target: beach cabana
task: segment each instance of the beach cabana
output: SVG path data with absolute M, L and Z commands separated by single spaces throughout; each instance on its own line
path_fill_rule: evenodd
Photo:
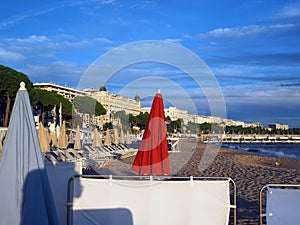
M 0 160 L 0 216 L 1 224 L 10 225 L 31 225 L 35 224 L 52 225 L 57 225 L 59 224 L 55 206 L 49 182 L 42 155 L 31 107 L 28 93 L 25 87 L 25 83 L 22 82 L 16 96 L 6 137 L 4 142 L 2 156 Z
M 135 159 L 133 163 L 132 170 L 136 173 L 142 175 L 170 175 L 170 168 L 168 158 L 168 148 L 166 128 L 164 113 L 164 109 L 162 95 L 159 89 L 154 98 L 151 109 L 149 117 L 143 137 L 140 145 Z

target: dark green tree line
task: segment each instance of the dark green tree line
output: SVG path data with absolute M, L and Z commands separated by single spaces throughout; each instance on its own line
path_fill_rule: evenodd
M 20 86 L 19 85 L 21 81 L 25 82 L 26 86 L 31 98 L 32 100 L 32 95 L 31 91 L 33 87 L 33 83 L 29 80 L 28 76 L 23 73 L 17 71 L 8 67 L 1 65 L 0 66 L 0 91 L 1 105 L 0 103 L 1 116 L 3 119 L 3 126 L 6 127 L 8 126 L 9 118 L 12 108 L 16 95 L 17 92 Z

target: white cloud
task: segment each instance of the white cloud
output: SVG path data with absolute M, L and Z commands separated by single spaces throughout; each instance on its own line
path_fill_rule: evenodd
M 11 61 L 9 60 L 13 61 L 24 60 L 25 58 L 25 56 L 17 52 L 8 51 L 2 48 L 0 48 L 0 59 L 4 61 Z
M 278 86 L 278 82 L 262 82 L 262 83 L 239 85 L 235 85 L 223 87 L 222 88 L 223 93 L 227 103 L 242 104 L 250 104 L 270 106 L 279 106 L 283 105 L 296 106 L 300 105 L 299 99 L 300 95 L 300 91 L 298 87 L 282 87 Z
M 295 27 L 299 25 L 296 24 L 275 24 L 271 25 L 251 25 L 238 27 L 228 28 L 219 28 L 209 31 L 210 32 L 200 34 L 195 36 L 197 38 L 208 38 L 225 39 L 223 38 L 230 39 L 235 39 L 247 37 L 251 37 L 255 36 L 268 34 L 269 35 L 273 33 L 278 32 L 284 31 Z
M 179 43 L 184 39 L 173 39 L 169 38 L 164 41 L 175 43 Z
M 116 1 L 114 0 L 102 0 L 101 3 L 101 4 L 106 5 L 114 4 Z
M 285 6 L 281 8 L 276 16 L 279 18 L 286 18 L 300 16 L 300 3 L 293 3 L 291 4 L 285 5 Z
M 102 43 L 106 43 L 110 44 L 115 43 L 113 41 L 108 39 L 109 38 L 102 37 L 98 37 L 100 38 L 95 38 L 94 41 L 101 42 Z
M 37 43 L 49 41 L 50 40 L 46 37 L 42 35 L 35 35 L 35 34 L 28 37 L 24 38 L 11 38 L 5 39 L 8 41 L 12 43 Z
M 55 61 L 47 64 L 38 64 L 40 65 L 32 64 L 28 65 L 22 70 L 27 74 L 28 74 L 33 82 L 47 82 L 51 81 L 56 82 L 59 84 L 63 85 L 66 83 L 67 85 L 75 87 L 83 73 L 86 68 L 86 66 L 79 65 L 66 62 L 59 61 Z

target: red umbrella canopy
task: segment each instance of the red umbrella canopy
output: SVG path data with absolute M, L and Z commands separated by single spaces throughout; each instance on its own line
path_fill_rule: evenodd
M 162 94 L 158 91 L 153 101 L 149 117 L 143 137 L 142 141 L 140 145 L 135 159 L 133 163 L 132 170 L 136 173 L 142 175 L 170 175 L 170 168 L 168 158 L 168 148 L 164 112 L 164 108 L 163 103 Z

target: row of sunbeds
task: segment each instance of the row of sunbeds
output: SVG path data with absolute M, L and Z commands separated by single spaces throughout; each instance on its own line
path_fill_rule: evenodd
M 123 144 L 113 145 L 105 145 L 97 147 L 94 147 L 90 144 L 84 144 L 83 149 L 79 150 L 75 150 L 70 148 L 66 149 L 53 149 L 49 152 L 45 153 L 44 156 L 45 160 L 49 160 L 53 162 L 57 161 L 74 162 L 79 160 L 83 161 L 83 167 L 91 166 L 100 167 L 110 165 L 111 162 L 121 158 L 136 154 L 137 150 L 129 147 Z

